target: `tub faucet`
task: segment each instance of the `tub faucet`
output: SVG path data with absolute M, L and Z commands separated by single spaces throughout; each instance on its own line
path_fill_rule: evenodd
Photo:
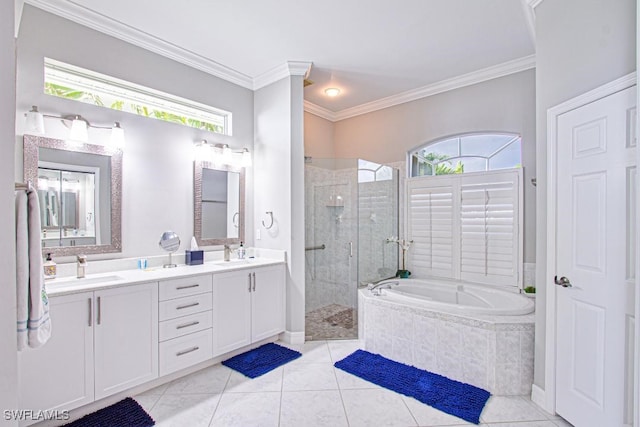
M 399 285 L 399 281 L 392 281 L 388 282 L 384 281 L 385 279 L 382 281 L 380 281 L 376 283 L 370 283 L 367 287 L 367 289 L 371 291 L 373 295 L 377 296 L 381 295 L 381 290 L 384 288 L 388 289 L 392 287 L 392 286 L 396 286 Z
M 224 245 L 224 261 L 230 261 L 231 250 L 229 245 Z
M 86 255 L 77 255 L 77 278 L 80 279 L 85 277 L 87 263 L 87 259 Z

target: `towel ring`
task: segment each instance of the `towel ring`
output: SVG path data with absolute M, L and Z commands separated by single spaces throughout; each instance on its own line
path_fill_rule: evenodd
M 266 225 L 264 220 L 262 220 L 262 224 L 265 228 L 266 229 L 271 229 L 274 223 L 273 214 L 273 212 L 271 211 L 267 211 L 266 214 L 270 216 L 270 223 L 268 226 Z
M 232 221 L 234 227 L 237 228 L 239 227 L 237 220 L 239 215 L 239 212 L 235 212 L 233 216 Z

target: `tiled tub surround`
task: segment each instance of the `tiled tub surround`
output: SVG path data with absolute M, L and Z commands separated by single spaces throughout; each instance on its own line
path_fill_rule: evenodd
M 534 314 L 511 316 L 474 315 L 473 317 L 447 313 L 419 307 L 410 303 L 398 303 L 382 296 L 374 296 L 367 289 L 360 289 L 359 294 L 360 339 L 364 339 L 365 349 L 388 358 L 483 388 L 496 395 L 524 395 L 530 393 L 533 380 L 534 336 Z

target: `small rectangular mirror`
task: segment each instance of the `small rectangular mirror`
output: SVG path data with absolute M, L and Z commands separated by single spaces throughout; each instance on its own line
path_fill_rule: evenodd
M 221 166 L 214 166 L 207 162 L 197 161 L 194 164 L 194 232 L 198 245 L 203 246 L 230 244 L 236 244 L 244 240 L 244 169 Z

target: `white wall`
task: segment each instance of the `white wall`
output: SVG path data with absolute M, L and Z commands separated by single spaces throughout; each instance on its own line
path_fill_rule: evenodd
M 287 285 L 287 332 L 303 334 L 304 330 L 304 182 L 303 107 L 302 76 L 291 76 L 255 91 L 254 101 L 255 129 L 255 152 L 254 163 L 254 185 L 255 225 L 262 237 L 256 240 L 256 247 L 286 250 L 289 270 Z M 263 219 L 268 225 L 269 219 L 264 214 L 272 210 L 274 219 L 273 227 L 267 230 L 260 224 Z
M 0 269 L 3 273 L 0 283 L 0 350 L 0 410 L 17 409 L 17 358 L 16 315 L 15 252 L 15 219 L 13 197 L 14 163 L 13 164 L 14 149 L 15 105 L 15 49 L 14 26 L 14 4 L 12 0 L 3 6 L 4 11 L 0 16 L 0 61 L 2 65 L 0 75 L 0 149 L 3 154 L 0 158 L 0 200 L 4 200 L 6 207 L 0 211 L 0 235 L 5 236 L 0 247 Z M 1 414 L 0 425 L 17 425 L 17 423 L 3 419 L 5 415 Z
M 536 9 L 536 53 L 537 149 L 536 153 L 538 186 L 537 191 L 537 245 L 536 249 L 537 271 L 535 375 L 533 383 L 544 389 L 545 316 L 546 282 L 547 273 L 546 266 L 546 172 L 546 133 L 547 129 L 546 114 L 548 109 L 574 97 L 634 71 L 636 67 L 636 0 L 593 0 L 586 2 L 582 0 L 545 0 Z
M 535 133 L 535 70 L 529 70 L 388 108 L 336 122 L 334 132 L 335 156 L 339 158 L 362 158 L 380 163 L 404 161 L 408 151 L 433 140 L 456 134 L 486 131 L 504 131 L 522 134 L 522 162 L 524 169 L 524 220 L 525 224 L 524 247 L 524 262 L 535 262 L 535 211 L 536 189 L 530 183 L 530 179 L 536 176 Z M 305 138 L 317 145 L 312 149 L 320 151 L 319 142 L 307 133 Z
M 177 232 L 183 243 L 180 250 L 186 249 L 193 232 L 193 142 L 203 139 L 216 143 L 226 143 L 236 150 L 246 147 L 253 150 L 253 92 L 223 80 L 33 7 L 26 4 L 18 39 L 17 113 L 19 118 L 33 105 L 39 105 L 41 112 L 57 114 L 80 114 L 94 124 L 108 125 L 118 120 L 124 129 L 127 141 L 123 161 L 122 253 L 90 258 L 103 258 L 147 256 L 164 254 L 157 244 L 161 233 L 169 229 Z M 233 136 L 229 137 L 127 113 L 50 96 L 43 93 L 43 60 L 45 56 L 229 111 L 233 113 Z M 16 167 L 16 178 L 21 180 L 22 166 L 21 131 L 24 121 L 18 120 Z M 253 223 L 252 190 L 248 185 L 246 196 L 246 224 Z M 46 120 L 45 125 L 52 130 L 51 137 L 64 137 L 66 130 L 53 120 Z M 252 228 L 248 226 L 245 240 L 249 246 L 253 244 Z M 97 140 L 108 137 L 108 131 L 101 136 L 98 131 L 90 130 Z M 251 182 L 250 169 L 246 181 Z

